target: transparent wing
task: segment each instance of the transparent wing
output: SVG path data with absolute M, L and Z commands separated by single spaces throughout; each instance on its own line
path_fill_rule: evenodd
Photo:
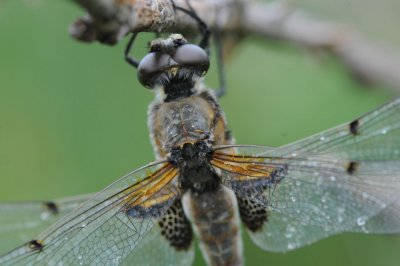
M 175 183 L 179 171 L 167 162 L 157 162 L 134 171 L 115 182 L 60 220 L 32 241 L 0 257 L 0 265 L 53 265 L 57 264 L 72 265 L 96 265 L 100 264 L 111 265 L 117 265 L 124 261 L 129 254 L 138 247 L 141 242 L 177 197 L 178 193 Z
M 0 254 L 2 254 L 21 244 L 33 239 L 36 235 L 43 231 L 59 219 L 95 195 L 93 194 L 87 194 L 89 195 L 84 195 L 43 202 L 24 202 L 0 203 Z
M 170 245 L 161 234 L 160 227 L 154 226 L 150 231 L 146 237 L 141 243 L 140 246 L 131 253 L 123 263 L 123 265 L 130 265 L 128 266 L 137 265 L 166 266 L 183 266 L 192 265 L 194 257 L 194 252 L 193 245 L 187 250 L 177 250 L 171 247 Z
M 217 148 L 210 163 L 221 173 L 222 182 L 234 190 L 238 196 L 267 208 L 267 222 L 260 228 L 251 233 L 253 240 L 264 249 L 272 251 L 287 251 L 313 242 L 324 237 L 346 231 L 384 233 L 400 232 L 400 98 L 348 124 L 324 132 L 295 143 L 275 149 L 263 147 L 244 146 Z
M 368 113 L 360 118 L 348 123 L 285 146 L 278 148 L 276 152 L 296 157 L 296 153 L 302 153 L 310 155 L 324 156 L 356 161 L 359 160 L 375 162 L 398 161 L 400 154 L 400 135 L 399 131 L 400 123 L 400 97 L 393 101 Z

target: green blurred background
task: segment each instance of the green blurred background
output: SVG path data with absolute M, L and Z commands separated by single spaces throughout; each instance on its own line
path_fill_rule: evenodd
M 147 106 L 153 95 L 138 84 L 135 70 L 123 62 L 123 51 L 126 40 L 114 47 L 78 43 L 68 36 L 67 27 L 78 16 L 83 15 L 83 11 L 68 1 L 38 0 L 34 1 L 0 0 L 0 200 L 42 200 L 98 191 L 129 171 L 154 160 L 146 124 Z M 338 62 L 328 56 L 321 60 L 298 48 L 278 43 L 267 43 L 249 39 L 242 43 L 232 59 L 226 66 L 229 90 L 221 102 L 238 143 L 274 146 L 285 144 L 350 120 L 382 104 L 394 95 L 379 89 L 375 90 L 367 89 L 355 84 Z M 344 234 L 320 241 L 310 246 L 285 254 L 275 254 L 263 252 L 245 237 L 245 258 L 248 265 L 400 265 L 400 238 L 396 236 L 383 236 Z M 213 65 L 207 79 L 208 84 L 217 85 L 217 74 Z M 146 41 L 142 40 L 135 48 L 138 55 L 146 52 Z M 196 253 L 196 265 L 202 265 L 200 254 Z

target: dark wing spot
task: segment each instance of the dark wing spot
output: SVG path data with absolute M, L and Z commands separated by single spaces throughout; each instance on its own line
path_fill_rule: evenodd
M 129 206 L 124 210 L 127 215 L 136 218 L 146 218 L 144 219 L 152 218 L 156 218 L 161 217 L 162 213 L 163 215 L 165 203 L 163 202 L 159 204 L 155 204 L 150 207 L 145 207 L 138 205 L 133 207 Z
M 351 161 L 348 165 L 346 170 L 348 174 L 353 175 L 354 173 L 357 169 L 359 165 L 359 163 L 357 162 Z
M 165 237 L 169 244 L 177 250 L 187 250 L 190 246 L 193 238 L 193 234 L 191 226 L 189 222 L 184 213 L 182 205 L 180 199 L 177 199 L 165 213 L 159 224 L 161 230 L 161 234 Z
M 288 172 L 288 167 L 287 165 L 283 165 L 281 166 L 276 168 L 271 174 L 271 180 L 272 184 L 276 184 L 280 183 L 287 174 Z
M 51 214 L 56 215 L 59 213 L 59 209 L 56 203 L 52 202 L 44 202 L 44 205 L 45 207 Z
M 43 244 L 41 244 L 39 240 L 32 240 L 26 244 L 27 248 L 31 251 L 41 251 L 43 248 L 44 247 Z
M 359 120 L 355 120 L 349 124 L 349 129 L 352 135 L 356 135 L 360 132 L 358 132 L 359 126 Z
M 241 220 L 250 231 L 255 232 L 261 230 L 262 226 L 266 222 L 268 217 L 266 208 L 260 204 L 249 198 L 243 198 L 238 196 L 237 198 L 239 209 Z

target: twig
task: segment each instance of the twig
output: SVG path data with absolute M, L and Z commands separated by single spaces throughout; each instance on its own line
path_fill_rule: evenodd
M 350 27 L 337 23 L 318 20 L 304 14 L 283 3 L 259 3 L 249 0 L 188 0 L 198 15 L 212 28 L 216 28 L 226 36 L 239 36 L 243 37 L 251 35 L 267 39 L 276 39 L 296 44 L 309 49 L 324 51 L 331 53 L 344 63 L 352 74 L 365 84 L 372 85 L 382 85 L 400 90 L 400 55 L 394 50 L 390 50 L 382 44 L 372 42 Z M 88 11 L 88 15 L 76 21 L 70 28 L 70 32 L 73 37 L 79 40 L 88 42 L 97 40 L 107 44 L 114 44 L 118 42 L 129 32 L 180 32 L 186 34 L 197 32 L 197 26 L 194 20 L 182 12 L 174 12 L 173 1 L 177 6 L 188 8 L 185 0 L 122 0 L 74 0 Z
M 77 20 L 70 28 L 70 34 L 78 40 L 90 42 L 97 40 L 102 43 L 110 44 L 114 44 L 121 40 L 128 32 L 175 32 L 192 33 L 197 30 L 197 24 L 191 17 L 181 12 L 176 12 L 172 4 L 189 10 L 186 0 L 74 0 L 88 11 L 88 15 Z M 212 27 L 217 27 L 226 30 L 230 29 L 235 30 L 240 27 L 232 22 L 240 23 L 239 14 L 233 15 L 241 10 L 236 6 L 244 1 L 242 0 L 189 0 L 190 4 L 207 24 Z

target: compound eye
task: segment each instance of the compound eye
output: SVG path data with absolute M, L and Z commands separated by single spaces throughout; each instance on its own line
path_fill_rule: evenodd
M 151 87 L 151 80 L 156 76 L 166 67 L 170 65 L 171 57 L 169 56 L 171 55 L 154 52 L 146 55 L 140 62 L 138 66 L 138 78 L 142 85 L 146 87 Z
M 180 65 L 194 68 L 198 71 L 203 75 L 208 71 L 210 64 L 209 58 L 207 53 L 203 49 L 196 45 L 190 44 L 184 44 L 176 49 L 175 53 L 170 56 Z

